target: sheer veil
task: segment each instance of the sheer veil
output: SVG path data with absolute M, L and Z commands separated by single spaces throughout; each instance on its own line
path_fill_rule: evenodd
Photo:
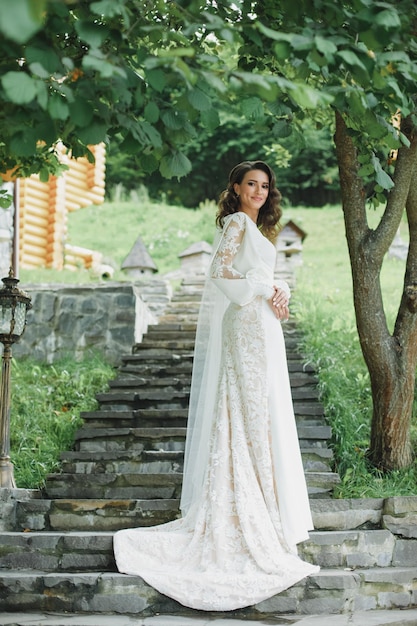
M 227 298 L 212 282 L 209 275 L 212 262 L 221 241 L 222 231 L 217 230 L 213 247 L 212 255 L 206 277 L 198 319 L 194 355 L 185 450 L 183 483 L 180 506 L 184 517 L 201 494 L 205 472 L 208 460 L 210 435 L 215 411 L 216 393 L 220 367 L 222 335 L 222 319 L 229 302 Z

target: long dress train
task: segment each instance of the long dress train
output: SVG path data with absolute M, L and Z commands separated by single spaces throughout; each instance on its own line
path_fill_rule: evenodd
M 183 517 L 170 523 L 153 527 L 123 530 L 115 533 L 114 548 L 119 572 L 138 575 L 159 591 L 187 606 L 198 609 L 224 611 L 252 605 L 286 589 L 305 577 L 318 571 L 318 567 L 302 561 L 297 555 L 296 544 L 307 539 L 312 523 L 293 410 L 282 329 L 266 301 L 272 292 L 275 248 L 244 213 L 240 212 L 227 217 L 211 266 L 211 280 L 227 297 L 229 304 L 222 318 L 222 349 L 218 365 L 217 388 L 211 390 L 213 407 L 207 442 L 195 442 L 194 464 L 189 460 L 184 486 L 186 492 L 190 483 L 194 483 L 194 494 Z M 201 450 L 207 449 L 206 462 Z

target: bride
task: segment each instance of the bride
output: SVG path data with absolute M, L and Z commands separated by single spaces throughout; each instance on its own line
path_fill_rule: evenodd
M 293 409 L 283 336 L 280 321 L 288 318 L 289 287 L 284 281 L 274 281 L 276 249 L 274 245 L 281 213 L 274 173 L 266 163 L 244 161 L 231 170 L 227 189 L 221 194 L 216 222 L 219 228 L 198 321 L 187 433 L 180 519 L 155 527 L 121 530 L 113 537 L 116 562 L 120 572 L 138 575 L 162 593 L 191 608 L 213 611 L 231 610 L 255 604 L 286 589 L 320 568 L 298 558 L 296 545 L 308 539 L 308 531 L 313 528 Z

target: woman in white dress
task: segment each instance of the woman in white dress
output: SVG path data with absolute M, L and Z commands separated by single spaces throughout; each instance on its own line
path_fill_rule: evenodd
M 182 518 L 156 527 L 123 530 L 115 533 L 114 548 L 119 572 L 138 575 L 162 593 L 191 608 L 213 611 L 231 610 L 255 604 L 286 589 L 320 568 L 298 558 L 296 544 L 308 539 L 308 531 L 313 528 L 293 409 L 284 343 L 280 320 L 288 318 L 289 287 L 284 281 L 274 281 L 277 227 L 281 216 L 280 197 L 272 170 L 262 161 L 245 161 L 232 169 L 227 189 L 222 193 L 216 222 L 219 229 L 200 310 L 195 350 L 181 502 Z

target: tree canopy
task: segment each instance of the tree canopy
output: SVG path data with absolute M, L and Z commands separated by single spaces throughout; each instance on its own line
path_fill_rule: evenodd
M 192 167 L 182 147 L 198 136 L 201 128 L 213 130 L 220 124 L 218 99 L 227 100 L 242 117 L 268 131 L 273 141 L 301 131 L 304 117 L 317 112 L 328 106 L 341 112 L 361 152 L 362 175 L 375 180 L 374 197 L 392 186 L 385 153 L 408 141 L 391 119 L 400 109 L 403 117 L 413 112 L 416 74 L 415 3 L 411 0 L 383 2 L 356 0 L 336 4 L 331 0 L 281 0 L 214 2 L 202 0 L 157 1 L 135 0 L 110 0 L 66 2 L 62 0 L 18 0 L 0 5 L 1 52 L 0 101 L 0 158 L 2 171 L 20 165 L 22 174 L 38 171 L 45 177 L 57 167 L 52 148 L 59 138 L 76 157 L 88 152 L 87 145 L 110 140 L 117 135 L 122 139 L 121 147 L 145 173 L 159 169 L 164 177 L 183 177 Z

